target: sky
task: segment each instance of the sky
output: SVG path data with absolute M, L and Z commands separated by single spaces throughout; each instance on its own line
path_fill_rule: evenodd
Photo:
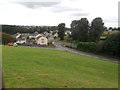
M 60 23 L 65 23 L 66 25 L 66 27 L 70 27 L 71 22 L 74 20 L 79 20 L 82 18 L 87 18 L 90 24 L 92 20 L 97 17 L 101 17 L 103 20 L 105 26 L 108 27 L 118 27 L 118 4 L 119 0 L 0 0 L 0 24 L 20 25 L 27 25 L 48 26 L 56 26 Z

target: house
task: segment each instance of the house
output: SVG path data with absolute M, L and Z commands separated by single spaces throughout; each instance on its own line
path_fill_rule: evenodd
M 66 32 L 65 30 L 65 35 L 67 36 L 71 35 L 71 31 L 67 30 Z
M 36 38 L 37 34 L 38 36 L 39 34 L 40 33 L 36 32 L 32 34 L 29 34 L 28 38 L 31 39 L 32 38 Z
M 20 33 L 17 33 L 11 36 L 14 36 L 12 37 L 18 39 L 19 37 L 20 39 L 21 35 Z
M 29 33 L 23 33 L 21 34 L 22 36 L 20 37 L 25 38 L 29 36 Z
M 41 37 L 45 35 L 39 34 L 35 36 L 35 38 L 36 40 Z
M 49 35 L 49 33 L 45 31 L 44 34 L 47 38 Z
M 57 38 L 58 37 L 58 33 L 55 33 L 54 36 L 54 38 Z
M 44 35 L 34 32 L 36 33 L 34 33 L 29 35 L 27 39 L 27 44 L 34 45 L 32 44 L 37 44 L 37 40 Z
M 54 40 L 54 36 L 51 34 L 49 34 L 48 41 L 48 42 L 52 42 Z
M 50 30 L 50 34 L 53 34 L 53 32 L 54 31 Z
M 39 45 L 47 45 L 48 43 L 48 39 L 47 38 L 42 36 L 41 38 L 40 36 L 40 38 L 36 40 L 36 43 Z
M 27 33 L 21 33 L 23 34 L 18 33 L 14 35 L 16 37 L 17 41 L 16 43 L 19 44 L 34 45 L 36 44 L 41 45 L 47 45 L 48 41 L 48 40 L 44 34 L 40 34 L 37 32 L 31 34 Z

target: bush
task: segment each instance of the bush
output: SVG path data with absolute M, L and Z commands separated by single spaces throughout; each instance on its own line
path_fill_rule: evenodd
M 71 45 L 66 44 L 62 44 L 62 46 L 69 48 L 76 49 L 76 47 Z
M 14 38 L 9 34 L 5 33 L 1 33 L 0 35 L 2 38 L 2 44 L 4 44 L 4 45 L 11 42 L 15 42 L 17 40 Z
M 120 57 L 120 32 L 116 33 L 114 33 L 110 35 L 109 35 L 104 44 L 103 48 L 103 52 L 107 53 L 107 54 Z
M 91 42 L 79 42 L 77 45 L 77 49 L 80 50 L 90 52 L 96 52 L 97 45 L 95 44 L 97 43 Z
M 96 51 L 100 53 L 103 53 L 103 48 L 105 41 L 106 40 L 101 40 L 97 43 L 97 47 Z
M 73 40 L 68 36 L 66 36 L 64 40 L 68 42 L 71 42 Z

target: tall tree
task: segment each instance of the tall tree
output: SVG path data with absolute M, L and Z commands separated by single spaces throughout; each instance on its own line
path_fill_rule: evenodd
M 70 26 L 71 26 L 72 38 L 73 40 L 77 40 L 78 36 L 77 38 L 77 30 L 78 32 L 77 28 L 79 20 L 74 20 L 72 21 Z
M 64 40 L 65 30 L 65 23 L 62 23 L 58 25 L 58 35 L 61 40 Z
M 104 24 L 102 18 L 98 17 L 94 19 L 93 20 L 91 23 L 91 27 L 90 31 L 89 36 L 90 41 L 95 42 L 97 42 L 100 38 L 100 37 L 103 32 L 105 28 L 104 29 Z
M 81 18 L 80 20 L 76 20 L 72 21 L 71 26 L 72 31 L 71 29 L 72 33 L 72 38 L 75 40 L 81 41 L 85 42 L 88 41 L 88 36 L 89 24 L 89 20 L 88 22 L 87 18 Z
M 80 22 L 79 20 L 78 29 L 79 30 L 78 33 L 79 41 L 83 41 L 84 42 L 88 41 L 88 34 L 89 24 L 89 20 L 88 22 L 87 18 L 81 18 Z

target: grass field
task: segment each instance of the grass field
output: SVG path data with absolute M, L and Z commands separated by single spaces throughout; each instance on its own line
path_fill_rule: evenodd
M 3 46 L 3 59 L 2 61 L 5 86 L 7 88 L 65 88 L 63 87 L 70 88 L 117 88 L 118 86 L 118 64 L 103 61 L 86 57 L 73 54 L 61 51 L 53 50 L 41 49 L 33 48 L 21 47 L 17 47 Z

